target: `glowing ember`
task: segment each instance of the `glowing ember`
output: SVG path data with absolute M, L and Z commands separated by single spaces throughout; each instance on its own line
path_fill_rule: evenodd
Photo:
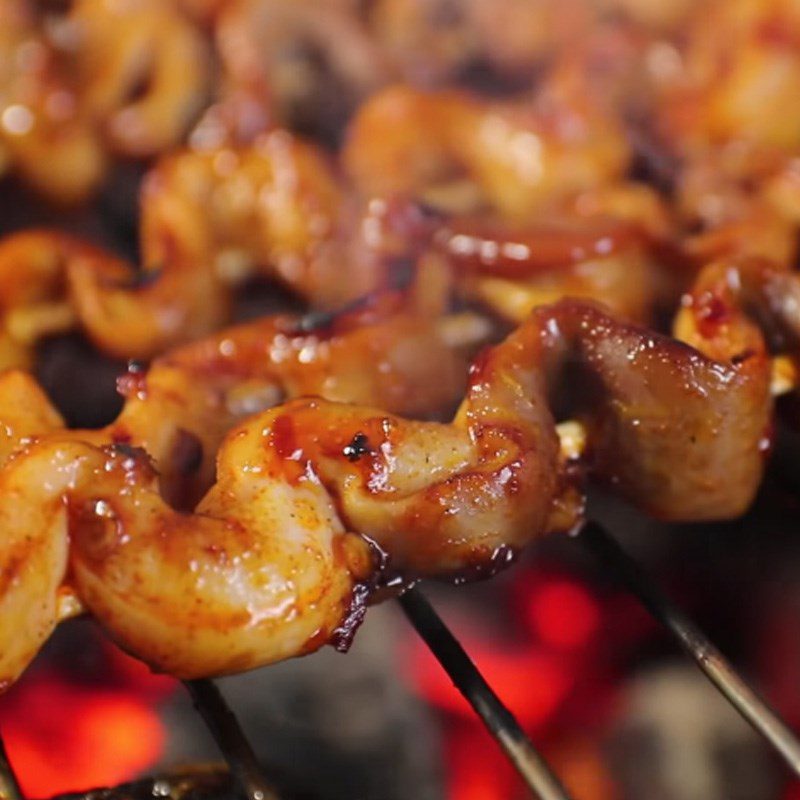
M 509 650 L 491 649 L 486 644 L 465 638 L 461 641 L 481 671 L 506 704 L 525 726 L 536 726 L 545 723 L 557 709 L 572 687 L 572 671 L 558 658 L 532 648 Z M 443 710 L 456 713 L 471 720 L 474 714 L 441 667 L 421 643 L 413 649 L 409 664 L 415 687 L 429 702 Z
M 448 780 L 447 795 L 450 800 L 505 800 L 515 797 L 515 792 L 519 787 L 519 782 L 511 766 L 486 731 L 476 726 L 464 724 L 456 726 L 448 732 L 445 753 L 448 765 Z
M 157 714 L 146 701 L 129 692 L 80 686 L 68 683 L 56 675 L 40 672 L 19 684 L 11 694 L 4 698 L 0 712 L 0 722 L 10 757 L 26 794 L 37 797 L 113 784 L 129 779 L 156 763 L 164 748 L 165 733 Z
M 614 707 L 615 666 L 603 658 L 600 647 L 612 635 L 616 644 L 639 641 L 652 623 L 635 608 L 623 607 L 624 630 L 610 630 L 606 610 L 617 601 L 616 596 L 601 598 L 576 575 L 539 568 L 521 571 L 497 601 L 501 607 L 505 602 L 510 618 L 523 624 L 508 625 L 509 636 L 498 635 L 497 630 L 462 612 L 461 621 L 449 620 L 462 644 L 491 685 L 569 785 L 573 795 L 581 800 L 619 800 L 600 752 L 598 730 L 606 723 Z M 503 800 L 528 796 L 518 776 L 439 665 L 419 639 L 408 640 L 405 663 L 412 685 L 422 697 L 446 715 L 442 718 L 449 800 Z M 580 730 L 584 739 L 564 738 L 565 730 Z
M 511 765 L 485 730 L 462 722 L 448 731 L 445 751 L 448 767 L 447 797 L 451 800 L 506 800 L 529 797 L 528 793 Z M 571 796 L 579 800 L 621 800 L 604 762 L 604 758 L 597 744 L 579 737 L 557 739 L 545 747 L 544 755 L 555 771 L 568 787 Z
M 586 589 L 577 583 L 566 580 L 552 580 L 537 588 L 530 597 L 528 603 L 528 617 L 532 630 L 544 644 L 557 649 L 572 650 L 586 645 L 596 633 L 600 624 L 600 614 L 596 601 Z

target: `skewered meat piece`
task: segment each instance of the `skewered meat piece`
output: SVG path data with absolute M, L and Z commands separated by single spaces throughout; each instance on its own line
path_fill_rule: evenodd
M 444 255 L 463 296 L 477 299 L 514 323 L 524 318 L 532 306 L 571 294 L 603 300 L 618 312 L 635 319 L 647 319 L 660 292 L 654 245 L 670 227 L 657 200 L 641 187 L 620 185 L 578 194 L 569 213 L 551 214 L 552 223 L 476 225 L 471 219 L 426 213 L 418 203 L 397 199 L 360 200 L 350 196 L 319 149 L 283 131 L 274 131 L 245 146 L 182 151 L 162 159 L 146 177 L 141 195 L 141 271 L 121 259 L 64 234 L 47 231 L 25 231 L 0 240 L 0 306 L 4 312 L 3 366 L 29 366 L 32 346 L 42 336 L 80 326 L 99 349 L 114 356 L 147 359 L 176 344 L 206 334 L 228 320 L 232 290 L 256 273 L 276 278 L 316 307 L 337 307 L 365 293 L 393 285 L 406 267 L 419 271 L 433 268 L 428 254 Z M 630 224 L 603 219 L 606 213 L 633 220 Z
M 91 118 L 100 124 L 106 145 L 112 152 L 138 158 L 155 155 L 179 143 L 207 97 L 210 74 L 210 63 L 205 43 L 194 27 L 180 14 L 173 0 L 138 0 L 124 4 L 101 0 L 76 0 L 62 24 L 59 43 L 73 61 L 81 103 L 86 107 Z
M 773 395 L 794 390 L 796 382 L 796 365 L 800 343 L 800 275 L 761 258 L 722 259 L 710 264 L 701 271 L 691 291 L 685 295 L 674 323 L 675 335 L 713 358 L 742 362 L 760 357 L 767 347 L 778 356 L 773 364 Z
M 768 359 L 757 354 L 732 362 L 715 361 L 684 344 L 619 321 L 594 306 L 568 301 L 538 310 L 503 343 L 485 352 L 473 365 L 465 398 L 451 424 L 412 422 L 379 409 L 303 398 L 251 417 L 228 434 L 218 454 L 216 482 L 192 515 L 176 512 L 163 501 L 148 456 L 127 446 L 96 447 L 51 435 L 14 453 L 0 473 L 0 495 L 14 500 L 0 505 L 6 536 L 0 547 L 7 583 L 0 597 L 3 678 L 13 681 L 57 622 L 59 596 L 72 591 L 123 646 L 155 667 L 183 677 L 235 672 L 316 649 L 356 625 L 377 566 L 374 547 L 385 553 L 382 571 L 407 576 L 483 575 L 506 564 L 513 553 L 547 531 L 570 529 L 580 518 L 583 499 L 562 459 L 549 397 L 568 371 L 588 386 L 585 406 L 574 409 L 584 421 L 597 475 L 652 512 L 671 519 L 713 519 L 741 514 L 757 488 L 763 466 L 762 443 L 770 412 Z M 25 638 L 8 620 L 28 619 Z
M 101 350 L 120 357 L 149 358 L 171 344 L 197 337 L 224 322 L 228 315 L 229 299 L 211 271 L 204 266 L 205 251 L 193 249 L 202 243 L 202 232 L 188 227 L 182 219 L 183 228 L 175 225 L 175 250 L 167 268 L 154 274 L 155 280 L 142 280 L 128 263 L 112 254 L 58 231 L 34 230 L 13 234 L 0 242 L 0 267 L 5 348 L 3 367 L 29 366 L 32 359 L 32 347 L 43 336 L 81 326 Z M 178 232 L 187 238 L 178 240 Z
M 84 199 L 96 189 L 103 178 L 109 154 L 138 157 L 151 156 L 179 142 L 206 96 L 210 74 L 207 50 L 200 33 L 179 13 L 171 0 L 138 0 L 128 3 L 112 3 L 105 0 L 78 0 L 63 17 L 41 19 L 33 4 L 22 0 L 1 0 L 0 11 L 0 165 L 17 171 L 42 194 L 53 200 L 70 204 Z
M 585 33 L 593 15 L 590 3 L 576 2 L 555 3 L 539 0 L 376 0 L 369 11 L 369 22 L 383 50 L 388 53 L 404 79 L 416 85 L 429 88 L 455 83 L 481 68 L 484 73 L 531 85 L 536 67 L 561 48 L 573 43 Z
M 684 448 L 684 433 L 694 445 L 706 435 L 715 435 L 713 425 L 727 427 L 728 433 L 719 444 L 720 461 L 706 462 L 695 471 L 693 461 L 694 446 L 684 450 L 682 470 L 671 467 L 662 473 L 642 471 L 640 462 L 616 455 L 623 450 L 602 447 L 588 454 L 597 472 L 634 499 L 648 497 L 658 487 L 682 486 L 678 493 L 690 501 L 686 511 L 676 516 L 688 520 L 735 516 L 747 508 L 757 488 L 763 463 L 772 447 L 772 405 L 769 395 L 776 396 L 795 391 L 800 381 L 797 362 L 800 345 L 800 279 L 796 273 L 766 260 L 753 257 L 715 261 L 701 270 L 691 290 L 685 294 L 674 324 L 674 335 L 715 364 L 716 390 L 707 385 L 700 406 L 711 398 L 711 390 L 720 393 L 705 411 L 697 410 L 698 417 L 713 427 L 706 434 L 693 418 L 693 402 L 674 396 L 672 387 L 660 384 L 652 373 L 635 392 L 652 392 L 655 401 L 634 404 L 630 413 L 639 414 L 644 407 L 655 425 L 660 415 L 648 413 L 662 401 L 685 407 L 687 428 L 668 409 L 661 412 L 664 430 L 678 435 L 677 448 Z M 572 457 L 580 459 L 598 436 L 590 421 L 587 429 L 570 422 L 570 434 L 579 440 Z M 664 442 L 654 452 L 653 465 L 678 463 L 667 456 L 674 443 Z M 654 442 L 646 432 L 638 450 L 643 455 Z M 669 500 L 667 516 L 671 518 L 680 504 Z M 726 486 L 726 469 L 730 469 L 731 488 Z M 696 496 L 688 487 L 696 480 Z M 723 395 L 730 389 L 732 396 L 726 400 Z M 691 375 L 695 367 L 687 368 L 686 375 Z M 635 428 L 647 422 L 638 420 Z M 622 387 L 627 379 L 616 382 Z
M 444 413 L 457 401 L 466 376 L 463 353 L 487 332 L 479 319 L 465 315 L 435 319 L 416 309 L 412 298 L 394 293 L 380 296 L 352 311 L 308 326 L 307 318 L 275 317 L 244 324 L 162 356 L 147 372 L 133 370 L 119 381 L 127 402 L 116 421 L 100 430 L 64 430 L 62 419 L 30 375 L 16 371 L 0 373 L 0 412 L 4 423 L 0 440 L 0 459 L 10 468 L 20 450 L 38 441 L 40 447 L 70 448 L 75 442 L 74 453 L 98 452 L 89 443 L 143 464 L 151 488 L 178 506 L 190 508 L 212 483 L 216 451 L 226 432 L 240 420 L 285 398 L 301 394 L 320 394 L 343 401 L 374 402 L 403 413 L 429 415 Z M 59 566 L 63 548 L 47 536 L 31 539 L 31 550 L 25 564 L 4 563 L 8 603 L 0 617 L 21 602 L 23 608 Z M 52 613 L 61 618 L 79 613 L 84 607 L 71 586 L 64 585 L 51 597 L 30 608 L 30 637 L 9 648 L 5 665 L 16 673 L 49 634 Z M 61 490 L 66 490 L 67 473 L 57 467 Z M 29 586 L 28 570 L 44 570 Z M 22 550 L 11 540 L 9 552 Z M 137 448 L 146 446 L 154 461 Z M 51 511 L 43 507 L 44 519 Z
M 765 148 L 783 150 L 796 148 L 800 139 L 800 114 L 794 101 L 800 89 L 800 62 L 797 45 L 800 28 L 800 11 L 793 0 L 733 0 L 730 2 L 711 2 L 700 5 L 687 27 L 681 70 L 677 72 L 661 110 L 669 141 L 686 152 L 727 144 L 735 140 Z
M 75 315 L 70 305 L 65 302 L 65 281 L 63 265 L 64 254 L 75 244 L 73 238 L 54 233 L 22 232 L 0 239 L 0 309 L 2 313 L 2 332 L 0 336 L 0 368 L 31 368 L 36 341 L 50 333 L 57 333 L 75 326 Z
M 264 120 L 332 140 L 336 138 L 344 123 L 360 101 L 389 80 L 392 73 L 389 62 L 350 2 L 340 0 L 235 0 L 225 5 L 215 22 L 216 45 L 224 73 L 223 104 L 226 93 L 241 94 L 264 106 Z
M 79 200 L 96 188 L 102 178 L 106 164 L 105 153 L 86 113 L 77 100 L 74 87 L 65 82 L 55 54 L 37 29 L 32 10 L 24 0 L 0 0 L 0 175 L 14 169 L 31 185 L 44 194 L 64 202 Z
M 621 124 L 597 104 L 581 76 L 571 69 L 555 73 L 534 103 L 492 103 L 455 91 L 422 92 L 407 86 L 391 86 L 366 101 L 349 126 L 342 155 L 344 167 L 362 193 L 381 195 L 397 193 L 421 197 L 435 206 L 462 213 L 490 209 L 513 221 L 523 222 L 549 204 L 557 203 L 585 190 L 620 180 L 628 167 L 630 152 Z
M 361 203 L 351 200 L 332 163 L 319 148 L 283 130 L 275 130 L 244 147 L 224 146 L 198 150 L 186 149 L 162 160 L 146 179 L 142 199 L 142 243 L 150 264 L 170 263 L 170 241 L 165 232 L 178 228 L 177 238 L 187 240 L 207 252 L 206 262 L 226 283 L 233 284 L 254 273 L 262 272 L 279 279 L 314 305 L 333 307 L 380 287 L 384 278 L 379 259 L 402 257 L 425 228 L 417 219 L 418 211 L 406 203 L 377 200 Z M 205 239 L 201 248 L 194 244 L 199 235 L 191 226 L 201 229 Z M 182 235 L 174 220 L 184 223 L 188 233 Z
M 273 132 L 246 148 L 202 152 L 184 151 L 165 159 L 147 175 L 142 191 L 141 271 L 117 257 L 65 234 L 46 230 L 21 232 L 0 240 L 0 307 L 3 313 L 4 335 L 0 340 L 2 366 L 28 366 L 31 346 L 42 336 L 80 326 L 99 349 L 113 356 L 148 359 L 171 346 L 211 332 L 229 319 L 231 291 L 258 271 L 276 277 L 315 306 L 334 307 L 392 283 L 391 264 L 411 259 L 427 240 L 430 226 L 413 204 L 376 200 L 357 205 L 347 201 L 327 162 L 318 149 L 283 132 Z
M 670 213 L 656 191 L 644 185 L 623 179 L 630 153 L 623 132 L 611 116 L 600 117 L 570 71 L 559 71 L 538 105 L 491 104 L 456 92 L 425 93 L 406 86 L 390 87 L 367 101 L 353 120 L 342 155 L 343 164 L 360 192 L 411 194 L 444 215 L 444 221 L 435 226 L 434 248 L 447 259 L 462 294 L 518 324 L 535 305 L 571 296 L 599 299 L 621 315 L 642 321 L 650 320 L 655 305 L 675 300 L 692 277 L 691 271 L 662 269 L 662 250 L 674 234 Z
M 563 297 L 587 298 L 602 302 L 618 316 L 644 322 L 651 319 L 654 307 L 662 295 L 672 294 L 654 257 L 652 240 L 635 225 L 604 217 L 586 218 L 567 213 L 542 218 L 524 227 L 473 217 L 455 217 L 443 224 L 434 234 L 434 243 L 452 269 L 461 294 L 484 304 L 497 314 L 517 324 L 523 321 L 536 306 L 549 304 Z
M 314 322 L 314 318 L 280 315 L 245 323 L 168 352 L 156 359 L 148 370 L 136 364 L 117 383 L 126 400 L 120 415 L 104 429 L 64 431 L 61 419 L 30 375 L 11 370 L 0 374 L 0 402 L 6 410 L 3 445 L 0 454 L 4 459 L 33 436 L 44 437 L 54 433 L 57 439 L 72 438 L 99 446 L 114 443 L 145 448 L 160 472 L 160 489 L 167 500 L 181 507 L 192 507 L 213 482 L 215 454 L 226 432 L 240 420 L 293 396 L 317 395 L 344 402 L 372 403 L 399 413 L 423 417 L 446 413 L 458 402 L 466 375 L 466 353 L 488 335 L 487 324 L 479 317 L 468 314 L 441 316 L 428 306 L 418 307 L 412 293 L 390 292 L 370 298 L 355 309 Z

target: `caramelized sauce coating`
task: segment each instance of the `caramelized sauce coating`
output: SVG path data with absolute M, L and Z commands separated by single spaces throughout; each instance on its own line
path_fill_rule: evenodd
M 411 293 L 387 292 L 348 312 L 332 315 L 312 327 L 304 325 L 306 318 L 286 315 L 267 317 L 231 328 L 163 354 L 146 370 L 134 362 L 117 384 L 126 401 L 116 421 L 99 430 L 63 430 L 63 423 L 31 376 L 15 370 L 0 373 L 0 404 L 6 410 L 2 458 L 32 438 L 57 430 L 57 439 L 72 438 L 97 445 L 122 444 L 145 448 L 159 469 L 162 495 L 180 507 L 192 507 L 213 482 L 216 452 L 226 432 L 242 419 L 293 396 L 316 395 L 343 402 L 373 403 L 400 414 L 423 417 L 445 414 L 459 401 L 466 375 L 466 354 L 489 332 L 479 318 L 440 317 L 429 307 L 418 309 Z M 447 321 L 470 324 L 454 338 Z
M 186 678 L 235 672 L 303 654 L 335 639 L 377 574 L 458 578 L 494 573 L 516 551 L 544 533 L 571 528 L 580 520 L 584 502 L 575 475 L 562 458 L 550 398 L 565 381 L 585 387 L 575 410 L 587 430 L 591 472 L 651 512 L 670 519 L 719 519 L 740 514 L 753 497 L 763 470 L 763 441 L 770 413 L 769 366 L 763 349 L 717 360 L 675 340 L 617 320 L 596 306 L 565 301 L 538 309 L 502 343 L 485 351 L 473 364 L 464 398 L 451 423 L 415 422 L 382 409 L 318 399 L 296 399 L 246 419 L 227 434 L 218 452 L 216 481 L 193 513 L 180 514 L 164 502 L 149 457 L 127 443 L 96 448 L 86 443 L 87 433 L 51 433 L 38 442 L 24 441 L 0 471 L 0 489 L 15 499 L 2 505 L 7 534 L 0 546 L 0 560 L 9 576 L 0 597 L 4 620 L 27 614 L 27 634 L 0 628 L 15 644 L 0 648 L 0 678 L 13 681 L 58 621 L 58 596 L 65 584 L 125 648 L 158 669 Z M 128 391 L 147 396 L 148 386 L 131 376 Z M 174 363 L 195 361 L 186 350 Z M 385 556 L 375 561 L 375 544 Z
M 1 0 L 0 5 L 0 175 L 13 170 L 38 191 L 55 200 L 68 203 L 80 200 L 97 188 L 106 168 L 105 151 L 86 109 L 82 107 L 59 62 L 57 54 L 48 44 L 38 27 L 33 7 L 25 0 Z
M 372 591 L 385 579 L 426 577 L 462 580 L 494 573 L 539 535 L 572 529 L 583 518 L 584 480 L 596 479 L 655 516 L 676 521 L 720 520 L 743 514 L 757 491 L 771 445 L 775 360 L 782 356 L 784 392 L 799 375 L 800 280 L 795 272 L 800 215 L 800 14 L 796 0 L 541 2 L 537 0 L 131 0 L 76 0 L 64 14 L 41 14 L 28 0 L 0 0 L 0 168 L 58 202 L 78 202 L 97 190 L 115 157 L 158 158 L 142 186 L 141 268 L 52 230 L 17 233 L 0 242 L 0 640 L 0 686 L 15 680 L 69 608 L 87 608 L 121 645 L 156 668 L 186 678 L 239 672 L 350 639 Z M 23 372 L 40 337 L 78 327 L 108 354 L 154 360 L 147 372 L 134 364 L 118 384 L 127 401 L 118 419 L 102 430 L 69 430 L 31 377 Z M 277 279 L 317 309 L 313 317 L 278 316 L 223 330 L 234 289 L 258 273 Z M 473 316 L 443 316 L 451 291 L 520 327 L 482 353 L 466 377 L 462 352 L 488 332 Z M 640 327 L 683 292 L 672 338 Z M 290 125 L 345 144 L 335 156 L 278 125 Z M 558 439 L 561 418 L 571 418 L 568 449 Z M 372 294 L 341 315 L 318 313 Z M 216 101 L 187 136 L 213 92 Z M 393 291 L 406 271 L 412 288 Z M 462 399 L 451 422 L 440 421 Z
M 400 84 L 383 90 L 364 103 L 349 127 L 342 157 L 346 171 L 362 193 L 382 195 L 397 193 L 420 196 L 435 204 L 462 212 L 491 209 L 511 220 L 524 221 L 543 207 L 585 190 L 622 178 L 631 154 L 622 129 L 613 116 L 597 107 L 582 81 L 571 69 L 555 74 L 534 103 L 493 103 L 451 90 L 424 92 Z
M 485 304 L 496 313 L 515 323 L 521 323 L 535 307 L 554 302 L 563 297 L 585 298 L 602 302 L 620 316 L 641 321 L 649 320 L 660 293 L 659 272 L 646 236 L 633 225 L 611 219 L 578 217 L 564 214 L 523 227 L 474 217 L 456 217 L 445 223 L 435 234 L 435 244 L 453 270 L 462 294 Z
M 0 240 L 0 303 L 6 333 L 0 339 L 2 366 L 28 366 L 31 347 L 42 336 L 80 326 L 99 349 L 115 357 L 149 359 L 176 345 L 209 333 L 228 320 L 232 289 L 258 271 L 274 276 L 315 306 L 334 307 L 392 283 L 392 265 L 418 253 L 428 236 L 427 222 L 412 203 L 376 200 L 357 206 L 346 203 L 340 186 L 320 149 L 278 130 L 245 147 L 215 149 L 207 152 L 184 150 L 161 161 L 146 177 L 141 196 L 142 215 L 141 234 L 142 267 L 140 271 L 116 256 L 57 231 L 35 230 L 17 233 Z
M 202 268 L 205 252 L 193 249 L 200 243 L 192 222 L 178 219 L 166 236 L 181 235 L 185 238 L 176 246 L 169 263 L 149 280 L 138 274 L 130 264 L 106 251 L 60 232 L 47 230 L 31 230 L 13 234 L 0 241 L 0 300 L 5 337 L 15 346 L 3 360 L 2 367 L 29 366 L 33 347 L 44 336 L 80 327 L 101 350 L 112 356 L 147 359 L 171 345 L 194 338 L 220 325 L 228 316 L 229 298 L 211 270 Z
M 205 98 L 210 78 L 210 63 L 203 38 L 170 0 L 139 0 L 120 4 L 105 0 L 77 0 L 65 15 L 50 19 L 27 0 L 1 0 L 0 5 L 0 168 L 13 169 L 47 198 L 64 204 L 85 200 L 101 184 L 111 155 L 142 157 L 153 155 L 179 143 Z

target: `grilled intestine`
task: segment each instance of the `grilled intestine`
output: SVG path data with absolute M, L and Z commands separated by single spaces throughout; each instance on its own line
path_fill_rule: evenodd
M 586 484 L 595 480 L 656 517 L 679 522 L 733 519 L 746 511 L 758 491 L 773 441 L 774 396 L 795 391 L 800 340 L 800 280 L 795 269 L 800 201 L 795 91 L 800 84 L 800 65 L 792 48 L 797 11 L 789 2 L 671 3 L 487 0 L 195 0 L 78 1 L 62 13 L 41 15 L 23 0 L 0 0 L 0 158 L 3 168 L 52 200 L 85 201 L 112 172 L 115 158 L 151 159 L 141 188 L 138 266 L 70 233 L 48 229 L 17 231 L 0 240 L 0 617 L 0 681 L 14 682 L 61 619 L 87 610 L 123 647 L 152 666 L 186 679 L 241 671 L 348 641 L 369 603 L 418 578 L 463 579 L 493 575 L 539 536 L 574 530 L 583 520 Z M 133 365 L 118 383 L 126 402 L 117 420 L 98 430 L 70 430 L 30 373 L 42 338 L 77 328 L 105 355 L 152 361 Z M 255 277 L 276 281 L 307 305 L 308 315 L 282 314 L 229 328 L 236 292 Z M 468 371 L 466 354 L 489 342 Z M 478 64 L 489 87 L 473 79 Z
M 242 324 L 162 355 L 147 371 L 134 364 L 118 383 L 127 400 L 118 418 L 101 430 L 65 430 L 62 418 L 30 374 L 15 369 L 0 373 L 0 408 L 4 414 L 0 453 L 9 476 L 11 495 L 16 495 L 15 463 L 30 450 L 44 455 L 38 466 L 55 470 L 56 487 L 44 473 L 40 474 L 39 518 L 49 531 L 9 538 L 1 560 L 8 576 L 0 616 L 5 620 L 32 601 L 29 634 L 9 647 L 3 661 L 4 680 L 10 680 L 20 672 L 61 615 L 70 615 L 85 606 L 83 594 L 52 572 L 62 548 L 53 535 L 71 538 L 69 498 L 85 477 L 87 490 L 99 477 L 97 455 L 105 465 L 109 501 L 112 493 L 130 510 L 141 507 L 134 484 L 153 493 L 151 500 L 175 520 L 192 518 L 171 508 L 193 506 L 212 484 L 219 461 L 218 449 L 230 428 L 288 397 L 318 395 L 349 402 L 374 403 L 395 411 L 424 417 L 444 414 L 457 402 L 466 378 L 465 356 L 487 333 L 486 323 L 474 315 L 430 316 L 430 307 L 418 308 L 411 293 L 387 292 L 368 299 L 352 311 L 324 318 L 280 315 Z M 32 598 L 50 575 L 48 597 Z
M 358 118 L 342 163 L 355 177 L 349 182 L 320 147 L 281 128 L 261 134 L 248 144 L 215 143 L 179 149 L 159 159 L 143 180 L 140 199 L 140 265 L 133 264 L 85 240 L 53 229 L 25 230 L 0 239 L 0 305 L 3 325 L 0 356 L 2 367 L 30 366 L 36 341 L 45 336 L 79 327 L 103 353 L 122 358 L 149 359 L 168 348 L 207 334 L 229 321 L 235 289 L 259 274 L 278 281 L 315 308 L 336 308 L 365 294 L 398 284 L 404 269 L 419 272 L 449 269 L 449 279 L 462 298 L 479 302 L 516 324 L 537 304 L 569 295 L 601 300 L 626 317 L 647 322 L 657 304 L 675 291 L 657 251 L 671 233 L 670 217 L 658 197 L 643 185 L 616 182 L 598 166 L 602 180 L 587 168 L 587 178 L 552 196 L 552 186 L 542 188 L 550 207 L 533 223 L 522 213 L 537 208 L 526 200 L 518 208 L 515 201 L 526 194 L 529 182 L 524 175 L 514 189 L 512 163 L 501 172 L 508 180 L 492 183 L 515 200 L 497 201 L 497 213 L 474 223 L 480 207 L 458 210 L 430 206 L 425 186 L 394 180 L 390 167 L 407 176 L 418 154 L 386 144 L 371 156 L 357 142 L 366 135 Z M 574 171 L 574 157 L 582 146 L 571 141 L 549 170 L 553 185 Z M 493 112 L 476 105 L 476 115 L 458 128 L 479 147 L 482 129 Z M 367 158 L 380 184 L 363 183 L 352 159 Z M 499 166 L 499 151 L 483 153 L 481 171 L 488 177 Z M 448 99 L 433 95 L 413 95 L 413 101 L 438 107 Z M 420 120 L 405 120 L 401 128 L 418 126 Z M 388 124 L 373 122 L 382 131 Z
M 226 434 L 216 458 L 216 480 L 192 513 L 180 513 L 164 501 L 152 461 L 135 440 L 113 444 L 114 430 L 136 431 L 137 404 L 130 400 L 117 426 L 96 434 L 59 432 L 52 410 L 38 410 L 36 420 L 49 422 L 50 431 L 35 436 L 27 419 L 0 474 L 6 535 L 0 557 L 11 575 L 0 600 L 3 621 L 28 614 L 25 638 L 9 625 L 4 636 L 3 678 L 12 682 L 55 626 L 64 596 L 90 611 L 121 645 L 156 668 L 185 678 L 234 672 L 307 653 L 333 640 L 362 613 L 366 586 L 397 576 L 405 579 L 490 574 L 509 562 L 513 554 L 544 534 L 573 529 L 583 517 L 583 491 L 575 467 L 561 450 L 551 399 L 566 373 L 586 387 L 570 410 L 584 426 L 592 474 L 656 516 L 681 521 L 731 518 L 745 511 L 760 483 L 771 416 L 770 365 L 763 337 L 744 317 L 733 317 L 724 333 L 732 348 L 716 347 L 716 359 L 671 338 L 618 320 L 598 307 L 569 300 L 536 309 L 504 342 L 482 353 L 472 365 L 464 398 L 451 423 L 411 421 L 380 408 L 302 397 L 251 416 Z M 162 402 L 156 381 L 151 402 Z M 9 417 L 6 430 L 21 422 Z
M 137 0 L 127 3 L 114 3 L 107 0 L 77 0 L 65 15 L 48 15 L 28 0 L 2 0 L 0 7 L 0 163 L 19 174 L 49 199 L 66 204 L 81 201 L 99 187 L 111 157 L 147 157 L 179 143 L 205 100 L 210 85 L 211 69 L 206 42 L 170 0 Z
M 27 366 L 32 358 L 31 346 L 42 336 L 79 327 L 104 353 L 123 358 L 149 359 L 168 348 L 212 332 L 230 319 L 232 294 L 237 287 L 259 273 L 271 276 L 317 308 L 335 308 L 365 294 L 391 285 L 390 264 L 414 257 L 429 230 L 418 208 L 406 201 L 349 198 L 320 149 L 279 129 L 243 147 L 217 147 L 207 151 L 182 150 L 163 158 L 146 176 L 141 190 L 140 267 L 85 240 L 51 229 L 22 230 L 0 240 L 0 306 L 3 312 L 2 367 Z

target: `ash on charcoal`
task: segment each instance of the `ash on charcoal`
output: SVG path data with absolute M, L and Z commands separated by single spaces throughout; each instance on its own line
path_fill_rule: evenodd
M 615 773 L 619 779 L 625 800 L 772 800 L 779 795 L 777 775 L 764 743 L 731 706 L 691 664 L 666 664 L 645 672 L 632 679 L 624 691 L 622 715 L 612 739 L 611 752 Z

